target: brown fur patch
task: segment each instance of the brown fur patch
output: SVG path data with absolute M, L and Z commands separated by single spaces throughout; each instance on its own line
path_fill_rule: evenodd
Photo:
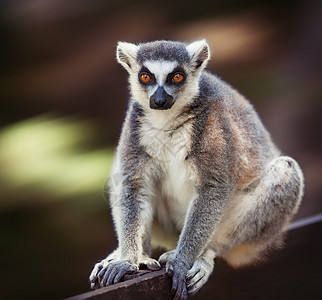
M 260 247 L 250 243 L 245 243 L 238 246 L 237 247 L 221 256 L 231 267 L 236 268 L 237 268 L 252 264 L 259 261 L 261 257 L 260 256 L 261 251 Z

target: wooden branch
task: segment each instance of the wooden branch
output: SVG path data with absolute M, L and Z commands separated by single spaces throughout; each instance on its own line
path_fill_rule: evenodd
M 319 299 L 322 294 L 322 214 L 294 222 L 291 226 L 283 249 L 273 252 L 266 263 L 255 266 L 234 270 L 229 267 L 220 259 L 216 259 L 215 271 L 206 285 L 192 299 L 223 299 L 227 300 L 258 299 Z M 165 270 L 153 271 L 140 270 L 137 274 L 125 276 L 124 282 L 72 297 L 65 300 L 83 300 L 126 299 L 143 300 L 147 299 L 158 300 L 172 299 L 171 292 L 171 280 Z
M 103 288 L 66 299 L 67 300 L 99 300 L 110 299 L 108 300 L 117 299 L 150 300 L 151 299 L 155 300 L 162 299 L 171 299 L 171 280 L 164 269 L 157 271 L 141 270 L 137 273 L 132 275 L 125 275 L 124 282 L 119 283 L 108 287 Z

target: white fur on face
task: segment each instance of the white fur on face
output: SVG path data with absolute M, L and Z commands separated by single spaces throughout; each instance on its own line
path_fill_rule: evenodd
M 146 61 L 145 60 L 144 65 L 155 77 L 158 85 L 164 85 L 164 84 L 169 73 L 173 72 L 173 71 L 178 65 L 179 64 L 175 61 L 153 60 L 155 61 Z

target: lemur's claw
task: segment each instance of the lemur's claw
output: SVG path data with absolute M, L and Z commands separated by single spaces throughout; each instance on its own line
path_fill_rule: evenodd
M 125 274 L 132 274 L 138 271 L 138 266 L 134 265 L 127 261 L 115 261 L 117 262 L 112 262 L 107 265 L 99 274 L 99 278 L 101 278 L 100 285 L 102 287 L 114 284 L 120 282 L 122 278 Z
M 174 296 L 173 300 L 186 300 L 188 297 L 188 293 L 186 285 L 186 276 L 189 270 L 189 265 L 185 262 L 181 260 L 176 257 L 176 250 L 171 251 L 167 252 L 160 256 L 159 261 L 162 265 L 166 264 L 166 270 L 169 276 L 172 277 L 172 287 L 171 292 Z
M 96 289 L 102 287 L 114 284 L 120 282 L 122 278 L 125 274 L 132 274 L 138 271 L 138 265 L 132 264 L 126 260 L 122 260 L 118 261 L 114 259 L 109 256 L 105 259 L 95 265 L 91 274 L 89 278 L 90 284 L 92 289 Z
M 188 272 L 186 276 L 186 284 L 189 296 L 193 295 L 199 291 L 202 286 L 206 283 L 213 270 L 214 266 L 214 259 L 212 258 L 198 258 L 194 263 L 192 267 Z

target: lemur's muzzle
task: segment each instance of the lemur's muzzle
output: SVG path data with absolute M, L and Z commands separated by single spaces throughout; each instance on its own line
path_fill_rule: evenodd
M 172 106 L 174 102 L 173 100 L 173 96 L 169 95 L 162 86 L 159 86 L 155 92 L 150 98 L 150 108 L 153 109 L 163 110 L 170 109 Z

